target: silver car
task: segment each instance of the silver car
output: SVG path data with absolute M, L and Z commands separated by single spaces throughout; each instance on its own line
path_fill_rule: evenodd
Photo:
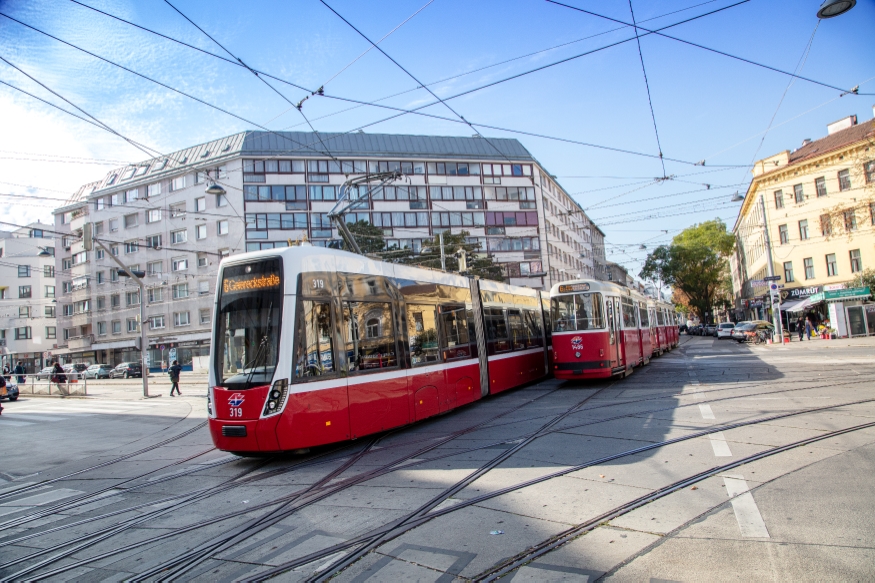
M 732 338 L 732 333 L 735 327 L 735 324 L 731 322 L 723 322 L 718 325 L 716 337 L 719 339 L 724 338 Z

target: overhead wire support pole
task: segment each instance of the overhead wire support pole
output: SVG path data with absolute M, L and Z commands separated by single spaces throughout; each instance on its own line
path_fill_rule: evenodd
M 775 277 L 771 246 L 766 211 L 766 207 L 763 194 L 760 194 L 760 201 L 762 213 L 763 227 L 765 239 L 765 247 L 767 262 L 767 271 L 770 279 L 769 284 L 769 295 L 773 322 L 778 336 L 779 342 L 783 342 L 783 336 L 782 321 L 780 313 L 780 303 L 776 305 L 774 301 L 775 295 L 771 287 L 774 284 L 771 278 Z
M 364 203 L 369 203 L 374 190 L 383 187 L 390 182 L 397 180 L 402 177 L 402 173 L 393 171 L 360 176 L 355 178 L 348 178 L 341 186 L 338 201 L 327 216 L 335 225 L 342 240 L 353 253 L 364 255 L 355 238 L 347 227 L 344 216 L 348 212 L 360 207 Z M 350 195 L 353 188 L 363 184 L 368 184 L 379 180 L 377 185 L 369 188 L 364 196 L 359 195 L 354 200 Z

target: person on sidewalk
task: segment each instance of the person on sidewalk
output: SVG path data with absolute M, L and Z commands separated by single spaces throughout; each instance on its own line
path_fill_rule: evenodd
M 0 397 L 5 397 L 8 391 L 5 377 L 0 375 Z M 0 402 L 0 415 L 2 415 L 3 408 Z
M 21 361 L 18 361 L 13 371 L 14 374 L 17 375 L 17 381 L 19 385 L 25 384 L 25 376 L 24 376 L 26 372 L 24 367 Z
M 50 382 L 56 384 L 59 392 L 63 396 L 69 396 L 66 388 L 67 378 L 62 366 L 57 362 L 55 362 L 53 367 L 52 376 Z
M 174 360 L 168 371 L 172 385 L 170 395 L 171 397 L 174 396 L 174 389 L 180 397 L 181 393 L 179 386 L 180 375 L 182 368 L 179 364 L 178 360 Z
M 801 314 L 797 320 L 796 325 L 798 336 L 799 341 L 803 341 L 804 329 L 804 320 Z
M 805 332 L 808 340 L 811 341 L 812 325 L 810 318 L 806 317 L 805 324 Z

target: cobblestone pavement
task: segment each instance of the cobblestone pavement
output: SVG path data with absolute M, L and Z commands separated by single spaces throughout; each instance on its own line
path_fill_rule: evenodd
M 86 399 L 22 397 L 0 416 L 0 580 L 150 581 L 157 580 L 233 581 L 237 580 L 438 581 L 467 580 L 572 581 L 875 580 L 875 383 L 875 342 L 869 339 L 752 347 L 729 340 L 681 336 L 682 346 L 622 380 L 576 384 L 548 380 L 481 401 L 425 423 L 296 456 L 239 458 L 214 450 L 205 426 L 204 378 L 183 379 L 184 397 L 142 399 L 137 380 L 96 383 Z

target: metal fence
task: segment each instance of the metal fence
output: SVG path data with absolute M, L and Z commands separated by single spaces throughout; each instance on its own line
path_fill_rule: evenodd
M 24 383 L 18 383 L 15 374 L 11 378 L 11 382 L 18 386 L 20 395 L 50 395 L 73 396 L 87 396 L 87 380 L 83 373 L 64 373 L 68 382 L 62 383 L 57 383 L 51 382 L 51 377 L 47 378 L 37 378 L 37 374 L 27 375 Z

